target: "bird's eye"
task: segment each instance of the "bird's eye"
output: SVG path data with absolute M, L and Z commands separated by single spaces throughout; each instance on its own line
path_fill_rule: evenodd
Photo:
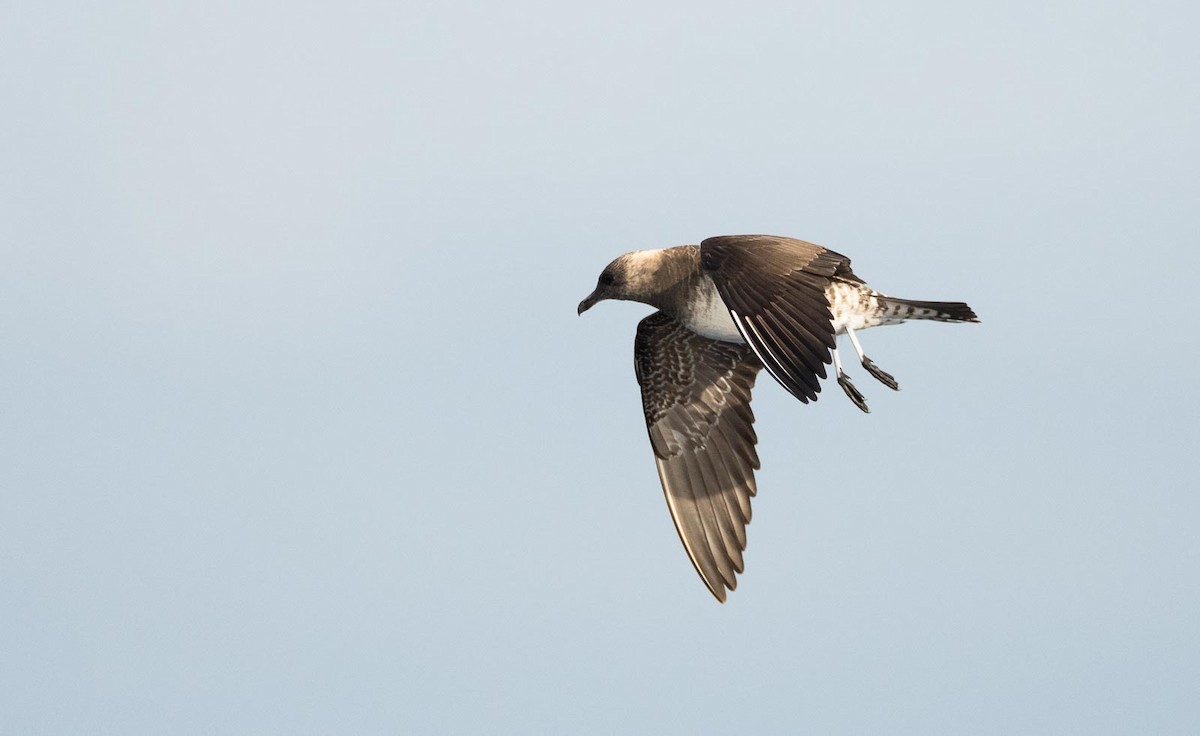
M 611 272 L 605 271 L 600 275 L 599 279 L 599 283 L 604 286 L 612 286 L 615 282 L 615 277 Z

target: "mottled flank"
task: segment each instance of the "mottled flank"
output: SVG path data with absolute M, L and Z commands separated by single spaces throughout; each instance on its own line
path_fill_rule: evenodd
M 832 282 L 825 291 L 830 307 L 836 334 L 844 334 L 848 327 L 853 330 L 860 330 L 872 327 L 898 324 L 911 319 L 931 320 L 945 322 L 978 322 L 976 315 L 964 302 L 922 302 L 889 297 L 870 288 L 860 281 L 847 281 L 838 279 Z

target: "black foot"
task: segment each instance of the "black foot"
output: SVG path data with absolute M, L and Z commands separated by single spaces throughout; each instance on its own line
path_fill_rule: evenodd
M 868 357 L 864 357 L 862 363 L 863 367 L 873 376 L 889 388 L 898 391 L 900 387 L 892 375 L 882 370 Z
M 842 388 L 846 394 L 857 407 L 865 413 L 870 413 L 864 397 L 842 371 L 837 374 L 837 382 Z

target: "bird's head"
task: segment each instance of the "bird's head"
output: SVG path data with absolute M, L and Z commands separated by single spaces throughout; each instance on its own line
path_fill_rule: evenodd
M 599 302 L 610 299 L 638 301 L 650 303 L 652 282 L 650 278 L 662 258 L 662 251 L 651 250 L 626 253 L 613 261 L 602 271 L 598 279 L 596 289 L 578 304 L 577 314 L 581 314 Z

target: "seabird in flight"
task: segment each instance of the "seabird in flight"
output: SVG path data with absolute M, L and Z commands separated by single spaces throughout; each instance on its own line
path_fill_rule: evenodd
M 859 409 L 868 412 L 865 399 L 844 373 L 834 337 L 847 334 L 864 369 L 891 389 L 898 390 L 898 383 L 864 354 L 855 332 L 871 327 L 919 319 L 947 322 L 979 322 L 966 303 L 917 301 L 891 297 L 874 290 L 851 271 L 849 258 L 812 243 L 774 235 L 709 237 L 700 244 L 631 252 L 617 258 L 602 271 L 595 290 L 578 305 L 579 315 L 606 298 L 643 302 L 660 310 L 640 321 L 635 341 L 635 371 L 641 390 L 644 412 L 662 486 L 677 532 L 697 572 L 719 602 L 736 586 L 736 574 L 742 572 L 751 497 L 756 493 L 754 471 L 759 468 L 750 398 L 755 379 L 761 367 L 803 403 L 816 400 L 829 363 L 833 364 L 839 385 Z

